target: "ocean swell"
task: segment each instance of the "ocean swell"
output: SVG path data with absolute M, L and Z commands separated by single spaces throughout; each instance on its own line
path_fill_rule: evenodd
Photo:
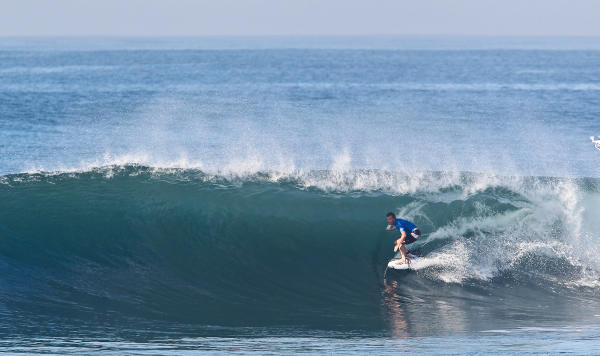
M 0 177 L 0 224 L 1 312 L 10 314 L 23 312 L 69 316 L 110 315 L 116 314 L 148 319 L 211 323 L 250 323 L 266 319 L 282 323 L 328 318 L 340 323 L 351 318 L 376 322 L 390 284 L 397 280 L 414 301 L 445 288 L 472 293 L 498 302 L 518 286 L 524 286 L 539 298 L 562 296 L 596 301 L 600 280 L 598 221 L 599 183 L 596 179 L 568 179 L 533 177 L 505 177 L 471 173 L 423 172 L 410 175 L 382 170 L 332 170 L 279 173 L 272 171 L 237 174 L 186 169 L 123 165 L 68 172 L 14 174 Z M 385 232 L 384 214 L 390 210 L 420 225 L 425 236 L 411 247 L 423 255 L 411 272 L 391 273 L 382 281 L 386 263 L 392 255 L 393 233 Z

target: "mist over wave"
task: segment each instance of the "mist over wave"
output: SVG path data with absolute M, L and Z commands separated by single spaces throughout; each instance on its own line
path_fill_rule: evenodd
M 135 163 L 156 167 L 196 168 L 205 171 L 267 171 L 379 169 L 393 171 L 463 171 L 522 176 L 600 177 L 597 155 L 588 137 L 598 134 L 598 51 L 528 51 L 502 50 L 456 51 L 307 49 L 151 51 L 145 50 L 78 51 L 72 56 L 70 50 L 37 52 L 36 46 L 30 51 L 10 51 L 0 67 L 0 92 L 6 104 L 0 110 L 0 141 L 7 142 L 0 157 L 0 175 L 34 171 L 60 171 Z M 37 58 L 42 52 L 47 61 L 43 66 Z

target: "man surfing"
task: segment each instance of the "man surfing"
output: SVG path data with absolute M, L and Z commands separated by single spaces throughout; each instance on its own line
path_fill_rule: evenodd
M 389 212 L 386 216 L 388 226 L 386 230 L 389 231 L 396 229 L 401 232 L 401 236 L 395 241 L 394 252 L 400 250 L 402 256 L 399 263 L 402 264 L 406 263 L 409 254 L 407 249 L 406 249 L 405 245 L 410 244 L 416 241 L 421 235 L 419 227 L 409 221 L 401 219 L 396 218 L 396 214 Z

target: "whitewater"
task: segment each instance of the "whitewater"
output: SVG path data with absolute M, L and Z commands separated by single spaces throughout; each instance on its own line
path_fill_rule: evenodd
M 222 48 L 212 39 L 174 39 L 154 42 L 106 39 L 84 46 L 79 42 L 0 40 L 0 347 L 11 352 L 42 353 L 236 351 L 235 344 L 250 353 L 330 353 L 345 347 L 349 353 L 390 352 L 399 347 L 427 353 L 483 351 L 504 354 L 526 349 L 543 353 L 596 350 L 600 311 L 600 157 L 588 137 L 600 134 L 600 47 L 588 38 L 577 49 L 563 39 L 482 41 L 455 42 L 432 38 L 426 48 L 416 48 L 414 40 L 399 39 L 347 47 L 344 40 L 262 39 L 256 48 L 244 48 L 245 39 L 228 39 Z M 424 237 L 410 247 L 422 255 L 410 271 L 385 271 L 396 235 L 385 231 L 387 211 L 417 223 Z

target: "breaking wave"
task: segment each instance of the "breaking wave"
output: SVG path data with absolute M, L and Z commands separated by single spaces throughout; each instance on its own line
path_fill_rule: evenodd
M 81 171 L 12 174 L 0 177 L 0 283 L 0 313 L 11 315 L 22 313 L 69 316 L 122 315 L 153 320 L 174 320 L 212 324 L 251 323 L 266 319 L 283 322 L 329 318 L 337 321 L 355 318 L 367 323 L 365 315 L 380 315 L 387 283 L 383 281 L 384 266 L 392 254 L 393 233 L 385 232 L 385 213 L 390 210 L 420 226 L 425 236 L 411 247 L 425 256 L 413 264 L 416 271 L 390 273 L 388 279 L 400 281 L 413 300 L 424 298 L 437 288 L 451 288 L 499 301 L 516 288 L 524 285 L 534 298 L 565 296 L 596 302 L 600 279 L 600 212 L 600 192 L 598 179 L 568 179 L 541 177 L 509 177 L 472 173 L 422 172 L 409 175 L 384 170 L 259 171 L 242 173 L 208 172 L 195 169 L 159 168 L 134 165 L 115 165 Z

